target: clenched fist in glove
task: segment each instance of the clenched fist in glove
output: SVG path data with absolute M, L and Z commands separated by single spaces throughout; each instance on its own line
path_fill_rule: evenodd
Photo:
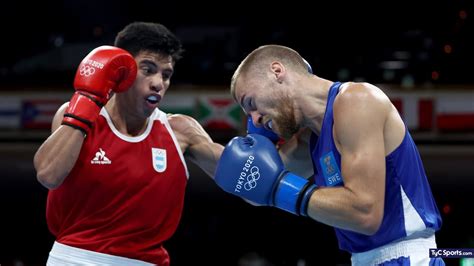
M 307 206 L 310 198 L 316 187 L 304 178 L 289 172 L 285 169 L 282 161 L 273 143 L 267 137 L 257 134 L 251 134 L 244 137 L 234 137 L 226 146 L 219 161 L 215 174 L 215 182 L 225 191 L 243 198 L 251 202 L 261 205 L 274 206 L 297 215 L 307 216 Z
M 70 101 L 69 105 L 64 114 L 62 124 L 67 125 L 80 130 L 85 134 L 89 132 L 98 116 L 101 108 L 106 104 L 112 91 L 117 92 L 122 92 L 128 89 L 134 83 L 137 73 L 137 66 L 133 56 L 123 49 L 111 46 L 100 46 L 92 51 L 83 59 L 78 68 L 75 76 L 74 83 L 75 92 Z

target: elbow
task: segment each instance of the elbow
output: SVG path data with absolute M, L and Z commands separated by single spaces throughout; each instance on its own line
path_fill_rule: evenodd
M 38 182 L 42 184 L 45 187 L 51 190 L 51 189 L 55 189 L 59 187 L 61 185 L 62 181 L 60 178 L 53 177 L 53 176 L 48 174 L 43 171 L 38 171 L 37 174 L 37 178 Z
M 366 235 L 371 236 L 377 233 L 380 228 L 382 221 L 382 219 L 378 219 L 378 217 L 369 217 L 362 221 L 359 227 L 360 228 L 359 233 Z
M 63 180 L 58 174 L 55 174 L 51 167 L 45 166 L 47 167 L 38 167 L 35 163 L 36 173 L 36 177 L 39 183 L 40 183 L 45 187 L 49 189 L 55 189 L 60 186 Z
M 34 166 L 36 171 L 36 175 L 37 181 L 45 187 L 49 189 L 55 189 L 60 186 L 63 180 L 56 172 L 53 168 L 51 163 L 48 163 L 43 160 L 42 159 L 41 161 L 39 156 L 35 155 L 34 160 Z
M 383 217 L 383 206 L 382 208 L 378 208 L 375 206 L 371 206 L 371 208 L 367 209 L 369 211 L 364 212 L 360 215 L 358 223 L 359 233 L 370 236 L 376 234 L 380 228 L 382 223 Z

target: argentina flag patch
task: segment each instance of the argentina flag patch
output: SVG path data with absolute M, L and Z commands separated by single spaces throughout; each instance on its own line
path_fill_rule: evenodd
M 165 149 L 156 148 L 152 148 L 152 161 L 154 169 L 158 172 L 161 173 L 165 171 L 167 167 L 167 154 Z

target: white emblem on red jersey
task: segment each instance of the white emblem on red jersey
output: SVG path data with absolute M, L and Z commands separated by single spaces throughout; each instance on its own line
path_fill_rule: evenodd
M 103 151 L 100 147 L 98 152 L 96 152 L 95 157 L 91 160 L 91 164 L 111 164 L 111 160 L 106 157 L 105 155 L 105 151 Z
M 156 171 L 161 173 L 165 171 L 167 166 L 167 161 L 166 150 L 164 149 L 156 148 L 152 148 L 152 160 L 153 166 Z

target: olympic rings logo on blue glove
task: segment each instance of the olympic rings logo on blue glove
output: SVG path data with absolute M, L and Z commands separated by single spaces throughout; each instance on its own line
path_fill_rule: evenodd
M 247 177 L 247 181 L 244 185 L 244 188 L 248 191 L 256 187 L 257 186 L 257 182 L 256 181 L 260 178 L 260 174 L 259 169 L 257 166 L 253 166 L 250 170 L 250 174 Z

